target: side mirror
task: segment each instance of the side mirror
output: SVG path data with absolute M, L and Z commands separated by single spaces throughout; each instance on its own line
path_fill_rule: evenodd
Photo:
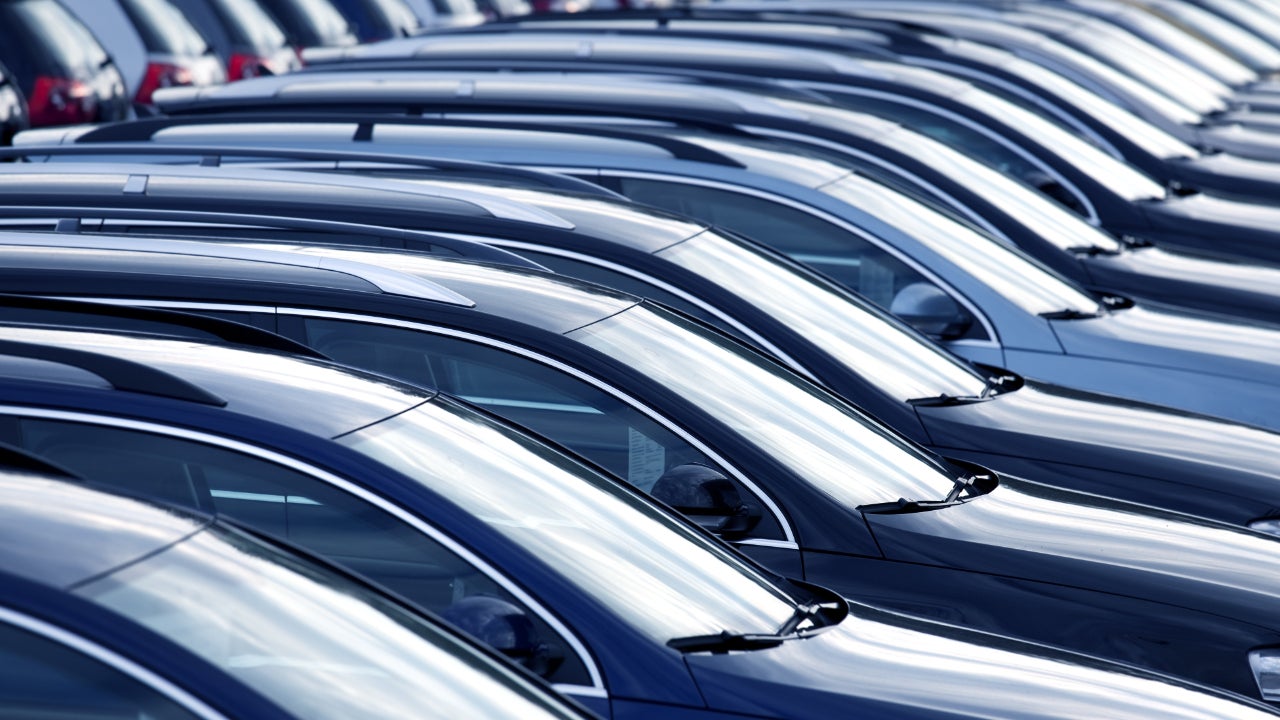
M 726 540 L 741 539 L 760 522 L 761 510 L 755 504 L 744 501 L 735 484 L 718 471 L 699 463 L 688 463 L 668 469 L 657 481 L 650 492 L 652 496 L 668 504 L 706 529 Z
M 543 678 L 550 676 L 564 660 L 563 652 L 557 647 L 541 640 L 534 625 L 522 608 L 510 602 L 491 595 L 478 594 L 462 598 L 443 610 L 439 615 L 463 631 L 500 652 L 507 657 Z
M 962 337 L 972 324 L 974 318 L 949 295 L 930 283 L 918 282 L 905 286 L 895 294 L 889 309 L 891 313 L 933 338 L 944 340 Z

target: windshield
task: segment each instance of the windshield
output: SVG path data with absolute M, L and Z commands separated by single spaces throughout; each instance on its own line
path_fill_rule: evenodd
M 854 301 L 850 297 L 797 272 L 774 255 L 710 230 L 655 254 L 659 255 L 732 291 L 787 326 L 899 400 L 945 395 L 976 396 L 983 392 L 986 381 L 971 368 L 942 349 L 903 329 L 897 322 Z
M 341 443 L 402 472 L 454 502 L 542 560 L 659 643 L 683 636 L 729 632 L 772 632 L 790 616 L 797 604 L 755 569 L 635 493 L 498 422 L 444 402 L 433 402 L 337 439 Z
M 571 337 L 643 373 L 733 427 L 737 432 L 819 489 L 849 507 L 902 498 L 916 499 L 944 497 L 953 485 L 952 480 L 929 455 L 837 397 L 805 381 L 779 365 L 733 341 L 655 306 L 639 305 L 567 334 Z
M 213 527 L 115 572 L 76 587 L 75 593 L 133 620 L 204 658 L 300 718 L 343 718 L 578 717 L 520 675 L 373 592 L 336 573 L 227 529 Z
M 1075 310 L 1089 315 L 1100 311 L 1098 303 L 1064 279 L 1017 250 L 929 208 L 903 195 L 859 175 L 853 174 L 818 189 L 822 192 L 856 206 L 903 231 L 1000 294 L 1030 314 Z
M 991 64 L 1024 80 L 1033 87 L 1045 91 L 1047 95 L 1061 100 L 1122 136 L 1156 158 L 1166 159 L 1199 157 L 1199 153 L 1196 149 L 1122 107 L 1066 77 L 1037 63 L 1026 60 L 1007 52 L 969 42 L 959 42 L 945 46 L 958 55 Z
M 890 130 L 876 137 L 876 141 L 924 163 L 939 173 L 964 184 L 968 189 L 997 203 L 1007 213 L 1057 247 L 1064 249 L 1098 247 L 1112 252 L 1120 249 L 1118 243 L 1067 210 L 1030 188 L 943 144 L 894 124 Z M 848 127 L 847 116 L 861 117 L 861 114 L 837 108 L 777 99 L 781 103 L 811 114 L 811 123 L 843 132 Z

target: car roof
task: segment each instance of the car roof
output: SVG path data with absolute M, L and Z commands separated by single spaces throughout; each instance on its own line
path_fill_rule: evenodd
M 8 573 L 55 587 L 66 587 L 147 556 L 196 532 L 209 522 L 207 518 L 95 490 L 78 483 L 52 479 L 43 475 L 9 470 L 0 473 L 0 565 Z
M 39 278 L 31 273 L 37 269 L 70 271 L 85 279 L 94 273 L 118 273 L 122 286 L 115 296 L 129 295 L 126 279 L 148 273 L 184 278 L 190 287 L 197 283 L 226 287 L 243 287 L 252 282 L 270 282 L 276 298 L 288 290 L 350 293 L 350 289 L 333 287 L 332 283 L 319 284 L 298 274 L 277 276 L 267 257 L 279 251 L 305 260 L 350 263 L 410 277 L 442 288 L 466 300 L 452 304 L 400 294 L 364 292 L 362 298 L 390 297 L 403 314 L 406 302 L 427 300 L 429 306 L 470 310 L 562 334 L 617 313 L 642 302 L 640 298 L 613 289 L 540 270 L 451 259 L 421 253 L 356 247 L 309 246 L 263 243 L 200 243 L 188 241 L 94 235 L 85 237 L 35 233 L 0 233 L 0 275 L 9 274 L 39 286 Z M 247 272 L 264 273 L 256 280 L 242 280 Z M 60 252 L 52 249 L 60 246 L 74 250 Z M 263 293 L 252 292 L 260 301 Z M 320 302 L 310 293 L 312 303 Z
M 406 410 L 435 396 L 435 392 L 321 361 L 275 352 L 159 335 L 93 331 L 42 326 L 7 325 L 0 343 L 0 378 L 26 386 L 46 378 L 65 387 L 72 382 L 65 373 L 51 371 L 48 366 L 23 366 L 23 359 L 55 363 L 57 369 L 74 368 L 96 379 L 74 383 L 101 392 L 103 385 L 148 390 L 147 377 L 138 378 L 137 370 L 148 370 L 190 388 L 190 392 L 157 392 L 200 408 L 222 405 L 228 412 L 272 422 L 319 437 L 331 438 Z

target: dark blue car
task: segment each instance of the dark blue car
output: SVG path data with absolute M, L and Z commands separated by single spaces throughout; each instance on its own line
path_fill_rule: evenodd
M 74 249 L 96 258 L 100 271 L 80 278 L 84 290 L 125 300 L 213 313 L 279 332 L 340 361 L 426 385 L 441 387 L 551 437 L 669 504 L 782 574 L 835 586 L 842 594 L 910 612 L 1138 663 L 1259 697 L 1280 638 L 1273 616 L 1280 601 L 1280 539 L 1218 523 L 1039 484 L 926 452 L 831 394 L 718 332 L 638 298 L 537 270 L 386 251 L 310 246 L 268 256 L 223 245 L 189 243 L 187 252 Z M 287 413 L 292 422 L 361 446 L 410 475 L 458 469 L 468 481 L 438 490 L 496 525 L 490 529 L 528 548 L 539 531 L 573 543 L 556 556 L 540 545 L 540 562 L 599 560 L 609 567 L 591 567 L 592 583 L 623 618 L 665 597 L 621 578 L 656 572 L 625 567 L 658 546 L 627 529 L 625 541 L 581 535 L 579 523 L 605 514 L 574 501 L 568 476 L 553 499 L 526 497 L 541 480 L 527 474 L 490 486 L 479 479 L 496 463 L 512 472 L 524 465 L 496 457 L 504 445 L 482 435 L 482 451 L 404 450 L 415 414 L 388 407 L 376 418 L 320 391 L 326 384 L 293 371 L 295 386 L 306 386 L 315 402 L 284 402 L 266 387 L 237 385 L 259 412 Z M 714 590 L 713 615 L 660 640 L 730 632 L 721 645 L 675 643 L 679 648 L 733 649 L 755 626 L 720 619 L 726 590 Z M 671 619 L 695 616 L 702 571 L 684 566 L 679 576 L 645 586 L 676 585 L 672 606 L 651 610 Z M 143 266 L 169 266 L 175 291 L 158 298 L 137 280 Z M 49 249 L 44 256 L 7 264 L 28 267 L 26 292 L 48 292 L 35 268 L 60 262 Z M 292 496 L 314 499 L 319 490 L 281 489 L 231 498 L 271 503 Z M 578 675 L 551 679 L 579 697 L 606 690 Z M 202 349 L 201 373 L 226 373 L 208 349 Z M 560 616 L 568 627 L 591 622 L 577 609 Z M 663 692 L 683 687 L 678 661 Z M 582 641 L 603 654 L 602 640 L 582 630 Z M 167 370 L 188 365 L 156 356 Z M 609 697 L 635 692 L 609 684 Z M 666 556 L 689 563 L 692 550 Z M 615 678 L 602 656 L 602 677 Z M 125 353 L 122 341 L 103 348 Z M 498 511 L 508 498 L 519 508 Z
M 623 484 L 479 411 L 439 395 L 320 361 L 191 338 L 8 325 L 0 349 L 0 438 L 85 477 L 225 515 L 334 559 L 482 637 L 596 711 L 615 717 L 930 717 L 1074 717 L 1082 713 L 1124 716 L 1253 717 L 1271 713 L 1242 699 L 1072 654 L 850 604 L 823 588 L 773 577 Z M 675 491 L 721 496 L 730 490 L 695 474 L 666 480 Z M 289 272 L 349 285 L 360 280 L 353 265 L 344 272 L 294 266 Z M 195 578 L 174 590 L 192 605 L 210 602 Z M 420 281 L 417 289 L 447 308 L 462 302 Z M 354 608 L 334 625 L 372 620 Z M 188 643 L 200 642 L 200 632 L 183 625 Z M 253 654 L 239 662 L 251 668 L 266 661 Z M 303 594 L 286 600 L 307 605 Z
M 151 718 L 157 720 L 295 718 L 585 718 L 584 714 L 499 657 L 372 586 L 289 549 L 217 519 L 96 489 L 0 448 L 0 642 L 0 715 L 11 718 Z M 129 466 L 100 467 L 99 476 L 128 475 Z

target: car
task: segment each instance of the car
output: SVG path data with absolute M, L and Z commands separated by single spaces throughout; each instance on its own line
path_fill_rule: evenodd
M 839 202 L 877 203 L 877 226 L 865 228 L 880 238 L 893 233 L 894 253 L 934 277 L 933 285 L 915 288 L 894 307 L 897 288 L 872 300 L 914 322 L 964 357 L 1045 381 L 1228 418 L 1275 429 L 1278 420 L 1261 399 L 1280 392 L 1280 373 L 1274 368 L 1280 354 L 1275 328 L 1230 322 L 1147 306 L 1116 294 L 1106 301 L 1031 261 L 1015 250 L 864 176 L 851 175 L 828 193 L 847 193 Z M 485 86 L 487 101 L 479 110 L 523 105 L 522 98 L 540 93 L 568 110 L 589 114 L 614 106 L 612 112 L 659 118 L 668 110 L 631 108 L 632 86 L 597 85 L 588 99 L 575 96 L 584 86 L 522 80 L 508 85 L 504 80 Z M 650 84 L 653 94 L 666 93 L 671 105 L 683 104 L 685 117 L 696 113 L 702 122 L 728 123 L 738 114 L 723 105 L 708 106 L 712 89 Z M 66 190 L 47 178 L 39 191 L 25 180 L 39 173 L 18 167 L 20 172 L 5 179 L 25 203 L 65 203 Z M 764 101 L 723 92 L 719 97 L 749 102 L 755 128 L 774 125 L 781 135 L 802 127 L 783 105 L 780 114 L 763 113 Z M 849 250 L 847 233 L 826 239 L 841 244 L 802 250 L 825 271 L 837 267 Z M 820 108 L 822 124 L 816 131 L 837 138 L 844 111 Z M 454 100 L 452 86 L 426 85 L 430 92 L 450 94 L 439 102 L 474 105 L 474 99 Z M 110 189 L 116 203 L 135 205 L 159 202 L 140 195 L 122 200 Z M 975 247 L 1002 262 L 971 263 Z M 1142 326 L 1141 338 L 1119 328 Z M 750 236 L 751 228 L 728 226 Z M 44 192 L 51 200 L 33 199 Z M 1215 337 L 1209 344 L 1196 338 Z M 351 89 L 344 81 L 341 95 Z M 936 311 L 922 311 L 930 303 Z
M 168 0 L 61 0 L 86 26 L 92 28 L 119 69 L 125 81 L 128 94 L 134 103 L 147 105 L 156 89 L 174 86 L 204 86 L 226 82 L 225 68 L 206 40 Z
M 121 72 L 89 30 L 56 0 L 3 0 L 0 4 L 0 62 L 12 73 L 28 107 L 28 121 L 32 127 L 86 123 L 124 119 L 129 114 L 129 102 Z
M 278 75 L 301 68 L 301 61 L 278 22 L 255 0 L 170 0 L 207 39 L 224 64 L 228 82 L 266 75 Z
M 1261 698 L 1249 657 L 1265 660 L 1280 631 L 1266 628 L 1273 616 L 1270 563 L 1280 563 L 1280 538 L 1201 519 L 1058 489 L 932 455 L 825 391 L 718 332 L 641 299 L 539 270 L 383 250 L 296 246 L 306 267 L 340 260 L 349 274 L 361 263 L 433 283 L 435 300 L 335 285 L 335 280 L 306 280 L 278 257 L 250 274 L 250 265 L 267 259 L 224 244 L 192 243 L 162 260 L 154 239 L 137 253 L 93 249 L 91 237 L 74 253 L 92 253 L 126 278 L 142 262 L 170 267 L 181 277 L 182 296 L 140 298 L 141 284 L 117 298 L 201 311 L 278 331 L 334 359 L 415 382 L 435 384 L 538 431 L 693 517 L 772 569 L 893 609 L 1138 664 Z M 643 547 L 688 562 L 693 550 L 672 551 L 627 529 L 616 542 L 559 534 L 563 524 L 601 516 L 612 533 L 621 521 L 569 501 L 570 485 L 555 490 L 557 499 L 526 497 L 533 487 L 506 479 L 494 487 L 480 484 L 502 444 L 487 440 L 478 460 L 466 460 L 468 482 L 442 489 L 528 548 L 531 532 L 569 541 L 578 564 L 582 547 L 617 547 L 626 559 Z M 257 370 L 252 383 L 238 378 L 235 391 L 300 423 L 364 427 L 342 438 L 404 471 L 437 475 L 462 460 L 441 461 L 433 450 L 405 452 L 414 413 L 386 427 L 324 392 L 321 381 L 295 367 L 293 381 L 326 410 L 280 400 L 260 384 L 282 378 Z M 596 588 L 644 602 L 648 615 L 674 620 L 688 616 L 693 596 L 747 599 L 722 589 L 672 591 L 683 612 L 653 606 L 655 598 L 612 576 L 643 577 L 611 553 L 591 554 L 610 567 L 583 569 Z M 155 347 L 107 342 L 109 351 L 174 372 L 191 362 L 169 344 Z M 777 693 L 759 684 L 732 690 L 739 699 L 756 704 Z M 211 373 L 229 364 L 197 346 L 200 372 Z M 56 331 L 6 331 L 6 337 L 49 343 Z M 5 396 L 0 413 L 45 416 L 48 410 L 14 409 L 18 402 Z M 48 389 L 21 385 L 46 408 L 53 402 Z M 25 273 L 33 285 L 5 284 L 18 292 L 43 292 L 35 275 Z M 682 569 L 682 582 L 702 586 L 704 573 Z M 268 492 L 316 499 L 319 489 Z M 625 657 L 629 668 L 645 661 L 634 647 Z M 125 447 L 119 435 L 107 432 L 99 442 Z M 220 384 L 207 388 L 223 400 L 233 392 Z M 1151 642 L 1123 642 L 1138 628 Z M 838 686 L 861 693 L 859 682 L 841 679 Z M 244 433 L 255 424 L 239 418 L 231 426 Z M 809 660 L 794 667 L 812 682 Z M 275 278 L 256 289 L 247 277 Z M 198 407 L 181 413 L 189 427 Z M 558 686 L 576 698 L 588 691 Z M 31 447 L 43 459 L 68 463 Z M 852 659 L 825 664 L 846 669 Z M 612 656 L 596 644 L 595 657 Z
M 382 209 L 375 220 L 436 228 L 436 234 L 404 238 L 404 248 L 476 258 L 480 248 L 463 244 L 441 248 L 440 235 L 456 229 L 569 276 L 591 280 L 670 304 L 750 343 L 833 390 L 908 437 L 936 451 L 1057 485 L 1264 529 L 1280 529 L 1269 513 L 1280 501 L 1280 475 L 1273 470 L 1274 456 L 1280 452 L 1280 434 L 1044 384 L 993 367 L 970 367 L 873 306 L 761 246 L 695 222 L 619 202 L 605 195 L 586 196 L 543 187 L 519 188 L 511 176 L 502 188 L 504 198 L 540 209 L 571 231 L 549 231 L 546 224 L 494 219 L 480 225 L 473 216 L 452 216 L 410 202 L 396 215 L 386 201 L 374 203 Z M 97 255 L 44 260 L 43 248 L 59 248 L 59 238 L 50 238 L 25 251 L 7 247 L 3 255 L 14 270 L 0 280 L 35 284 L 58 296 L 79 296 L 101 261 Z M 238 231 L 235 215 L 224 215 L 211 233 L 209 213 L 195 214 L 184 223 L 173 211 L 138 228 L 136 213 L 118 218 L 113 210 L 82 208 L 80 214 L 104 213 L 92 230 L 81 227 L 81 236 L 127 232 L 247 240 L 263 239 L 262 233 Z M 494 180 L 449 180 L 448 187 L 480 192 Z M 276 241 L 323 242 L 310 233 L 292 237 L 273 229 Z M 428 193 L 434 173 L 405 170 Z M 0 218 L 0 227 L 20 227 L 16 214 Z M 148 247 L 130 239 L 118 247 L 128 250 Z M 88 241 L 101 251 L 111 247 L 106 239 Z M 342 235 L 329 241 L 350 245 L 359 241 Z M 338 154 L 329 152 L 321 162 L 330 168 Z M 131 275 L 131 289 L 145 282 L 142 275 Z M 354 171 L 357 157 L 349 156 L 341 162 Z M 158 277 L 145 280 L 164 287 L 172 281 Z M 370 164 L 384 174 L 389 165 L 379 160 Z M 60 208 L 63 234 L 69 208 Z M 560 155 L 546 141 L 532 143 Z M 372 238 L 363 244 L 381 245 L 386 241 Z M 1062 420 L 1088 417 L 1089 423 Z M 39 227 L 33 217 L 22 224 Z
M 585 718 L 587 713 L 558 697 L 546 686 L 441 622 L 360 579 L 224 519 L 130 496 L 86 483 L 60 469 L 7 451 L 0 482 L 0 655 L 7 669 L 0 679 L 0 710 L 13 717 L 106 717 L 189 718 L 490 717 Z M 152 481 L 184 482 L 155 468 Z M 1 362 L 12 366 L 15 352 L 9 345 Z M 103 474 L 126 473 L 137 464 L 109 469 Z
M 679 712 L 688 717 L 819 717 L 865 707 L 872 717 L 1063 716 L 1063 708 L 1143 716 L 1156 706 L 1189 717 L 1269 712 L 1247 701 L 1137 670 L 848 603 L 820 587 L 770 576 L 624 485 L 472 408 L 429 392 L 326 364 L 176 336 L 77 330 L 47 325 L 6 325 L 4 356 L 45 360 L 43 370 L 8 371 L 0 380 L 8 440 L 97 482 L 112 482 L 104 455 L 133 469 L 115 483 L 187 506 L 208 502 L 218 513 L 279 534 L 354 566 L 419 604 L 445 606 L 443 617 L 491 636 L 529 667 L 560 681 L 556 688 L 616 717 Z M 978 666 L 998 673 L 1009 695 L 976 695 L 956 701 L 938 689 L 971 677 Z M 958 659 L 950 668 L 922 671 L 912 665 L 941 655 Z M 693 492 L 708 487 L 693 476 L 670 481 Z M 1020 698 L 1032 693 L 1055 700 L 1028 710 Z M 85 371 L 112 383 L 132 373 L 134 380 L 106 390 Z M 391 412 L 390 416 L 345 432 L 338 428 Z M 414 696 L 373 693 L 389 703 Z M 813 674 L 815 663 L 827 663 L 828 673 Z M 340 629 L 352 619 L 345 615 L 332 621 Z M 898 649 L 886 657 L 881 642 Z

